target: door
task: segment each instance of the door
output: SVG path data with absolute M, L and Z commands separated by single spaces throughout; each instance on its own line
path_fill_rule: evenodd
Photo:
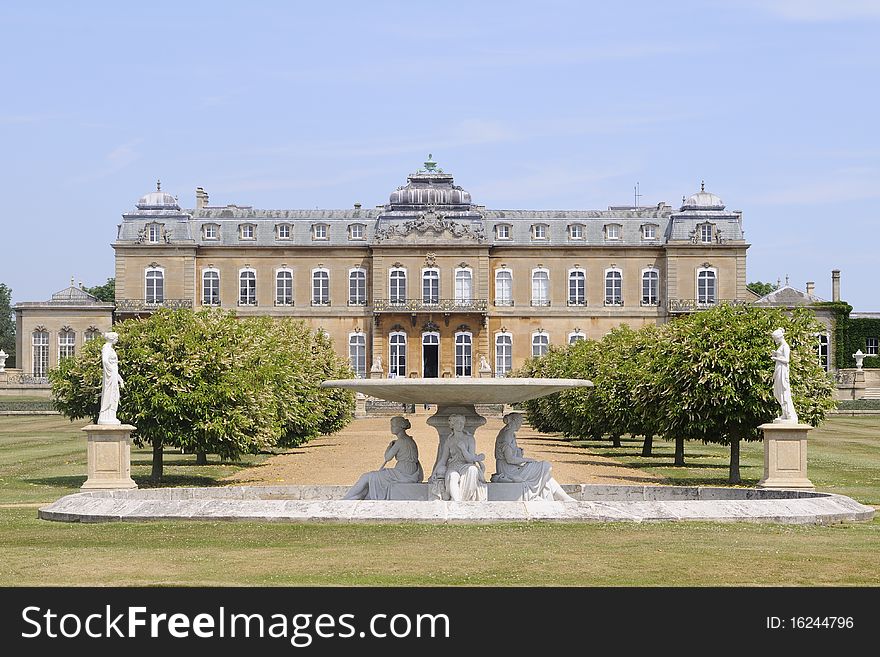
M 423 350 L 423 378 L 437 378 L 439 375 L 439 333 L 424 333 L 422 342 Z

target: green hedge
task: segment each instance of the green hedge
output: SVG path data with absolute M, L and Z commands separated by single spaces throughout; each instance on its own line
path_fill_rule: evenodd
M 861 399 L 859 400 L 844 400 L 839 402 L 837 409 L 842 411 L 849 410 L 880 410 L 880 400 L 875 400 Z
M 0 411 L 55 411 L 57 410 L 52 399 L 41 400 L 21 400 L 10 398 L 8 399 L 0 399 Z

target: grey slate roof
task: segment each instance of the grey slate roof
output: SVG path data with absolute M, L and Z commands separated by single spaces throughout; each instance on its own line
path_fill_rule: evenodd
M 812 303 L 825 301 L 819 297 L 810 294 L 786 284 L 782 286 L 770 293 L 753 302 L 753 305 L 766 306 L 771 306 L 790 307 L 808 305 Z

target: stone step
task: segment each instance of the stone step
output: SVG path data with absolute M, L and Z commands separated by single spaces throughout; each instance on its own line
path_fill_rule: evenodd
M 867 399 L 880 400 L 880 388 L 865 388 L 864 396 L 863 399 Z

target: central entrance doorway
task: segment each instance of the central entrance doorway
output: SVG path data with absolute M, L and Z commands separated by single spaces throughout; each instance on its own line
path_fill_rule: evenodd
M 435 332 L 425 332 L 422 337 L 423 365 L 422 376 L 425 378 L 439 378 L 439 333 Z

